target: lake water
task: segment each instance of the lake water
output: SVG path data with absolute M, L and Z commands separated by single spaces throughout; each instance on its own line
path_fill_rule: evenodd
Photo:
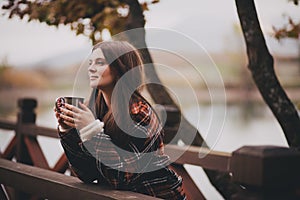
M 214 141 L 209 144 L 214 150 L 231 152 L 244 145 L 271 145 L 288 146 L 283 133 L 278 123 L 270 111 L 266 106 L 259 105 L 246 109 L 241 106 L 243 105 L 235 105 L 233 106 L 227 106 L 223 128 Z M 198 107 L 191 106 L 184 109 L 184 114 L 191 123 L 195 125 L 198 123 L 198 128 L 200 132 L 205 134 L 209 120 L 213 120 L 216 125 L 223 125 L 223 117 L 222 113 L 216 114 L 210 119 L 210 114 L 211 108 L 207 106 L 199 106 L 200 115 L 197 111 Z M 223 199 L 210 184 L 202 168 L 189 165 L 185 165 L 186 169 L 191 173 L 194 180 L 201 190 L 207 199 Z M 40 136 L 38 139 L 50 166 L 53 166 L 63 151 L 58 139 L 45 138 Z M 39 125 L 55 128 L 56 126 L 56 122 L 52 110 L 38 112 L 37 123 Z M 7 135 L 8 131 L 0 130 L 0 145 L 2 152 L 12 137 L 12 133 Z M 219 110 L 221 112 L 225 109 L 215 105 L 214 109 Z

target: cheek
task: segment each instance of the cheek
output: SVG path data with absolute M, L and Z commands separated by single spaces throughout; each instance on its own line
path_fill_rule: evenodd
M 105 70 L 100 74 L 102 77 L 106 77 L 110 76 L 110 71 L 111 70 L 107 69 Z
M 112 70 L 108 69 L 104 71 L 102 76 L 105 77 L 110 78 L 108 79 L 115 80 L 116 79 L 116 75 L 115 74 Z

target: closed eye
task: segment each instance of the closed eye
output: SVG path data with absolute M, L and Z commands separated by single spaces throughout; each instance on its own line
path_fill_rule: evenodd
M 99 58 L 98 57 L 95 61 L 91 60 L 89 60 L 89 63 L 88 63 L 90 67 L 94 62 L 95 65 L 99 65 L 102 66 L 106 65 L 106 63 L 105 59 Z
M 98 58 L 95 60 L 95 64 L 98 65 L 105 65 L 106 63 L 105 59 L 99 58 Z
M 99 65 L 104 65 L 106 63 L 102 61 L 97 61 L 96 64 Z

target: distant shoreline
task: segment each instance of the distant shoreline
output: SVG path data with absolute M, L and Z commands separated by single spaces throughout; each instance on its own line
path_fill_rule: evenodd
M 56 98 L 60 96 L 69 96 L 73 94 L 73 89 L 62 89 L 58 90 L 50 89 L 33 89 L 27 88 L 23 89 L 19 88 L 20 89 L 0 89 L 0 116 L 4 117 L 9 116 L 15 116 L 17 109 L 17 103 L 18 99 L 23 98 L 34 98 L 38 100 L 38 105 L 37 110 L 38 112 L 53 106 Z M 197 100 L 198 104 L 204 105 L 214 103 L 220 103 L 228 105 L 249 104 L 261 104 L 266 106 L 259 91 L 255 88 L 251 89 L 245 89 L 236 87 L 234 88 L 226 88 L 225 91 L 226 97 L 223 96 L 223 89 L 214 88 L 209 91 L 205 89 L 198 88 L 195 92 L 197 96 Z M 285 88 L 287 94 L 290 99 L 295 105 L 299 107 L 300 103 L 300 95 L 299 88 Z M 189 105 L 195 103 L 195 99 L 191 100 L 192 99 L 184 94 L 185 90 L 181 88 L 176 88 L 176 92 L 177 96 L 180 100 L 182 105 Z M 211 93 L 213 93 L 214 99 L 211 99 Z

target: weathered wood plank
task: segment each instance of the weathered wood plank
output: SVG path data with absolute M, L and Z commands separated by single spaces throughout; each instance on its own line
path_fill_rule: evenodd
M 177 164 L 189 164 L 193 165 L 200 166 L 207 169 L 216 170 L 225 172 L 229 171 L 229 164 L 231 156 L 231 153 L 222 152 L 216 151 L 212 151 L 206 148 L 197 147 L 193 146 L 187 147 L 180 147 L 176 145 L 167 145 L 166 144 L 165 149 L 166 154 L 170 156 L 171 160 Z
M 46 169 L 50 169 L 46 158 L 43 153 L 41 148 L 36 138 L 34 137 L 30 137 L 26 136 L 25 138 L 24 136 L 24 141 L 28 150 L 30 156 L 34 166 L 40 167 Z
M 68 161 L 66 156 L 64 152 L 61 157 L 59 159 L 55 165 L 52 170 L 60 173 L 64 173 L 68 168 L 69 164 L 68 166 Z
M 38 126 L 34 124 L 22 124 L 22 134 L 26 135 L 37 136 L 45 136 L 54 138 L 58 138 L 57 131 L 56 129 L 45 127 Z
M 300 152 L 294 149 L 286 147 L 281 147 L 269 145 L 264 145 L 262 146 L 244 146 L 240 148 L 233 152 L 230 167 L 231 172 L 233 173 L 232 180 L 241 183 L 245 185 L 267 189 L 274 189 L 274 190 L 295 188 L 299 186 L 300 174 Z
M 182 165 L 173 164 L 169 167 L 172 169 L 178 174 L 182 177 L 183 181 L 183 188 L 186 194 L 188 200 L 204 200 L 206 199 L 190 176 L 186 170 Z
M 3 159 L 0 159 L 0 181 L 2 184 L 11 186 L 19 190 L 33 194 L 37 194 L 42 197 L 52 199 L 72 199 L 76 196 L 76 199 L 98 199 L 96 200 L 103 199 L 128 199 L 137 200 L 144 199 L 142 200 L 158 199 L 153 197 L 137 193 L 126 191 L 113 190 L 107 187 L 101 186 L 94 184 L 85 184 L 81 182 L 78 178 L 64 175 L 51 171 L 18 163 L 17 163 Z
M 0 127 L 1 129 L 10 130 L 16 130 L 16 122 L 8 121 L 10 120 L 0 119 Z
M 9 144 L 6 148 L 1 156 L 3 158 L 11 160 L 15 154 L 16 150 L 16 145 L 17 139 L 15 135 L 12 140 L 11 140 Z

